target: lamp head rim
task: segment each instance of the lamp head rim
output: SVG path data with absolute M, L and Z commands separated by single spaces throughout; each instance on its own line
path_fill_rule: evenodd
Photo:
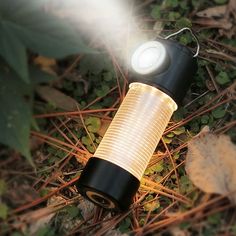
M 143 75 L 148 75 L 153 73 L 157 70 L 164 65 L 167 58 L 167 54 L 165 46 L 161 42 L 157 41 L 147 41 L 136 48 L 136 49 L 131 57 L 131 64 L 132 70 L 138 74 Z

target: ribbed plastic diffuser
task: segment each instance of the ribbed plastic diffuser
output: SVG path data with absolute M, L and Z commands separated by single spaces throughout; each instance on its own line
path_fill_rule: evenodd
M 168 95 L 156 88 L 142 83 L 131 83 L 130 88 L 126 96 L 114 118 L 106 133 L 96 151 L 94 155 L 96 157 L 110 162 L 121 167 L 133 175 L 139 180 L 141 179 L 147 166 L 164 131 L 173 113 L 177 108 L 176 103 Z

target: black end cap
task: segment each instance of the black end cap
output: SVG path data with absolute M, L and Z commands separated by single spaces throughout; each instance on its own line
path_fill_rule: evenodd
M 109 210 L 116 210 L 123 211 L 128 210 L 133 201 L 133 197 L 134 197 L 140 185 L 140 181 L 135 177 L 127 171 L 120 167 L 110 162 L 96 157 L 90 158 L 85 167 L 77 183 L 77 187 L 79 192 L 88 199 L 96 204 L 107 208 L 101 204 L 99 204 L 87 195 L 88 192 L 93 193 L 96 195 L 103 196 L 105 200 L 107 199 L 113 203 L 115 207 Z

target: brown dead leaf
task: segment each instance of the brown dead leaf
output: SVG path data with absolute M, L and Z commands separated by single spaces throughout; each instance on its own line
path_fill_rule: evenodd
M 216 17 L 221 18 L 219 17 L 224 17 L 225 13 L 226 15 L 227 5 L 222 5 L 224 6 L 217 6 L 208 8 L 204 10 L 200 11 L 196 13 L 196 16 L 200 17 L 204 17 L 209 18 Z
M 229 137 L 225 135 L 216 135 L 206 131 L 202 131 L 201 133 L 191 140 L 188 144 L 188 152 L 186 158 L 186 164 L 185 168 L 188 175 L 192 182 L 199 188 L 203 191 L 209 193 L 227 194 L 232 192 L 234 193 L 229 195 L 229 199 L 236 205 L 236 193 L 234 192 L 236 189 L 236 173 L 235 169 L 236 165 L 236 147 L 231 141 Z
M 196 13 L 196 16 L 200 17 L 194 22 L 194 23 L 207 27 L 213 28 L 217 28 L 219 29 L 219 33 L 221 36 L 225 36 L 230 39 L 235 38 L 236 36 L 236 0 L 230 0 L 227 5 L 212 7 Z
M 58 108 L 60 108 L 67 111 L 74 111 L 78 109 L 79 105 L 76 100 L 66 95 L 60 91 L 54 88 L 47 86 L 38 86 L 36 90 L 36 91 L 41 98 L 50 103 L 54 105 Z
M 216 20 L 212 18 L 200 18 L 196 20 L 195 19 L 194 23 L 200 25 L 205 26 L 203 27 L 215 28 L 227 30 L 230 30 L 232 27 L 232 23 L 225 19 L 224 18 Z
M 229 19 L 231 14 L 232 16 L 236 21 L 236 1 L 234 0 L 230 0 L 227 7 L 226 15 L 227 19 L 228 17 Z
M 37 56 L 34 60 L 34 64 L 38 65 L 42 70 L 50 74 L 55 75 L 56 75 L 57 63 L 55 59 L 51 58 L 49 58 L 41 56 Z

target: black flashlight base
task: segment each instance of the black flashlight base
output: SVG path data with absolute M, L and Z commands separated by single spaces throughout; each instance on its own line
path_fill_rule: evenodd
M 77 187 L 79 192 L 84 196 L 97 205 L 112 210 L 116 210 L 123 211 L 128 210 L 139 187 L 140 181 L 135 177 L 127 171 L 117 165 L 105 160 L 95 157 L 91 157 L 87 163 L 77 183 Z

